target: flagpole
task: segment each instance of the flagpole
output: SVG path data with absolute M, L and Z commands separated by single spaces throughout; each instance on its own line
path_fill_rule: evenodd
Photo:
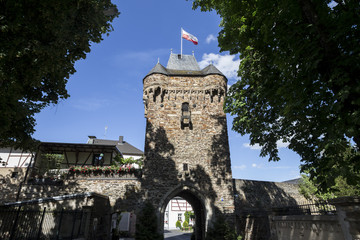
M 181 59 L 182 57 L 182 45 L 183 47 L 182 40 L 182 27 L 181 30 Z

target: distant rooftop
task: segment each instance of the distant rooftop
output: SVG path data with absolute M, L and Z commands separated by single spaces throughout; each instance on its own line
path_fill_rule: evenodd
M 211 64 L 201 70 L 197 62 L 195 57 L 191 55 L 185 55 L 175 54 L 171 53 L 166 68 L 158 62 L 144 78 L 152 74 L 163 74 L 169 76 L 185 76 L 189 75 L 194 76 L 203 76 L 217 74 L 215 75 L 220 75 L 225 77 L 223 73 L 217 69 L 214 65 Z
M 137 155 L 141 156 L 144 154 L 143 151 L 142 151 L 123 140 L 123 136 L 121 136 L 120 135 L 119 140 L 114 140 L 98 139 L 94 136 L 89 136 L 88 144 L 101 145 L 107 145 L 114 146 L 124 155 Z
M 295 178 L 297 179 L 293 179 L 285 181 L 284 182 L 284 183 L 293 184 L 299 184 L 303 181 L 302 178 Z

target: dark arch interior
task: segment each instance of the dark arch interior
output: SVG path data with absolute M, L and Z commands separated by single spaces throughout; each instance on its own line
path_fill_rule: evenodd
M 180 192 L 169 197 L 166 202 L 164 208 L 166 208 L 166 206 L 172 198 L 178 196 L 184 199 L 189 203 L 190 203 L 193 209 L 195 216 L 195 226 L 194 231 L 196 240 L 201 240 L 205 239 L 205 208 L 202 202 L 201 201 L 195 194 L 188 190 L 184 190 Z

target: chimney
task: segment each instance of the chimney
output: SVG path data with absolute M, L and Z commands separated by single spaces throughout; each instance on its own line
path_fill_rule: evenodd
M 123 136 L 119 136 L 119 143 L 123 143 L 124 142 L 123 139 L 124 137 Z
M 91 144 L 95 143 L 94 142 L 94 139 L 96 139 L 96 136 L 88 136 L 88 142 L 86 143 Z

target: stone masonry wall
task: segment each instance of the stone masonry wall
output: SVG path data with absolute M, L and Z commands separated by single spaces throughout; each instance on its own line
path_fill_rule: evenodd
M 269 222 L 269 209 L 281 206 L 292 206 L 303 203 L 307 200 L 300 194 L 298 185 L 283 183 L 235 179 L 233 181 L 235 198 L 237 230 L 244 238 L 244 240 L 250 240 L 254 239 L 259 240 L 266 240 L 271 239 L 271 234 Z
M 113 179 L 99 179 L 93 180 L 83 179 L 79 180 L 73 179 L 65 180 L 63 185 L 59 186 L 49 185 L 37 185 L 25 184 L 23 185 L 19 200 L 21 201 L 28 200 L 65 195 L 88 192 L 94 192 L 109 197 L 110 203 L 114 210 L 115 211 L 133 211 L 137 209 L 137 204 L 143 200 L 138 198 L 141 186 L 140 180 L 135 179 L 125 180 Z M 5 184 L 1 186 L 0 192 L 1 190 L 0 204 L 7 202 L 14 202 L 20 185 L 9 184 Z

